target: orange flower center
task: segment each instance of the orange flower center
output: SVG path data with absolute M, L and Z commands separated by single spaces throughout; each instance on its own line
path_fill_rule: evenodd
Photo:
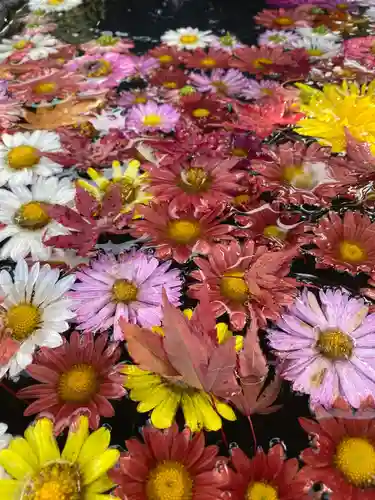
M 53 93 L 56 91 L 57 85 L 55 82 L 43 82 L 45 83 L 40 83 L 34 86 L 33 88 L 33 92 L 37 94 L 48 94 Z
M 208 57 L 205 58 L 201 60 L 201 65 L 205 67 L 212 67 L 216 66 L 217 62 L 215 59 Z
M 263 69 L 265 66 L 274 64 L 272 63 L 274 62 L 270 59 L 266 58 L 257 58 L 259 59 L 255 59 L 253 63 L 253 66 L 258 69 Z
M 275 19 L 274 21 L 277 25 L 284 26 L 290 26 L 294 24 L 294 22 L 292 18 L 282 16 Z
M 357 242 L 343 240 L 339 246 L 339 259 L 345 262 L 356 263 L 363 262 L 367 257 L 365 249 Z
M 201 228 L 199 222 L 194 220 L 182 219 L 171 221 L 168 224 L 168 237 L 176 243 L 182 245 L 186 245 L 195 243 L 199 239 L 201 232 Z
M 192 111 L 192 115 L 196 118 L 205 118 L 211 115 L 211 113 L 208 109 L 204 108 L 197 108 Z
M 249 296 L 249 289 L 244 279 L 244 272 L 233 270 L 225 272 L 220 282 L 220 290 L 222 295 L 228 299 L 232 300 L 234 302 L 243 304 L 248 300 Z
M 98 383 L 97 373 L 93 366 L 88 364 L 77 364 L 61 375 L 58 384 L 58 392 L 61 400 L 72 403 L 83 403 L 88 402 L 97 391 Z

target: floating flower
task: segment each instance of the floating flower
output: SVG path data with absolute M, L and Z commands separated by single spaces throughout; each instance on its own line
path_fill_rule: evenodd
M 61 45 L 59 41 L 51 36 L 43 34 L 28 35 L 16 35 L 9 39 L 2 39 L 0 46 L 0 62 L 15 62 L 24 63 L 30 61 L 36 61 L 41 59 L 45 59 L 51 54 L 57 53 Z
M 375 398 L 375 362 L 370 354 L 375 337 L 375 314 L 368 314 L 368 307 L 362 299 L 352 297 L 343 289 L 319 290 L 320 305 L 313 293 L 305 289 L 291 308 L 282 315 L 275 329 L 269 330 L 269 342 L 276 352 L 281 361 L 281 376 L 292 382 L 293 390 L 309 394 L 312 407 L 320 405 L 330 408 L 340 397 L 355 408 L 359 408 L 362 402 L 369 397 Z
M 150 50 L 149 53 L 153 58 L 157 59 L 161 67 L 169 67 L 178 66 L 181 61 L 181 52 L 177 50 L 173 47 L 166 45 L 160 45 Z
M 32 364 L 27 367 L 27 373 L 41 384 L 28 385 L 16 394 L 20 399 L 37 399 L 25 409 L 24 415 L 29 416 L 38 413 L 38 416 L 52 418 L 56 435 L 60 434 L 64 427 L 71 425 L 78 416 L 87 413 L 90 428 L 95 429 L 99 426 L 100 416 L 113 417 L 115 413 L 113 408 L 107 399 L 119 399 L 125 395 L 125 391 L 122 386 L 123 378 L 119 371 L 121 365 L 116 365 L 120 356 L 120 350 L 116 343 L 107 344 L 108 336 L 103 334 L 94 338 L 91 333 L 83 333 L 73 332 L 70 337 L 70 341 L 65 343 L 60 347 L 52 349 L 45 348 L 37 354 Z
M 319 248 L 309 251 L 316 256 L 323 266 L 333 266 L 338 269 L 347 271 L 353 274 L 355 274 L 361 271 L 366 272 L 372 271 L 375 265 L 375 245 L 373 237 L 374 228 L 375 226 L 367 216 L 358 212 L 346 211 L 342 219 L 338 214 L 331 212 L 326 217 L 321 220 L 319 225 L 313 228 L 315 237 L 313 241 Z
M 226 71 L 222 69 L 214 69 L 210 76 L 203 74 L 191 73 L 189 77 L 191 81 L 197 88 L 199 92 L 211 92 L 231 96 L 238 94 L 241 94 L 241 92 L 247 85 L 248 80 L 240 71 L 233 69 Z
M 218 447 L 214 445 L 205 447 L 205 439 L 203 433 L 199 433 L 193 436 L 188 428 L 179 433 L 177 424 L 163 432 L 150 427 L 143 427 L 144 444 L 133 438 L 125 442 L 128 451 L 121 455 L 118 469 L 113 471 L 111 476 L 119 486 L 114 493 L 122 500 L 158 500 L 181 499 L 202 500 L 206 498 L 224 498 L 231 477 L 226 458 L 218 456 Z
M 182 114 L 190 119 L 199 127 L 205 128 L 208 124 L 215 123 L 220 123 L 231 118 L 227 108 L 224 103 L 216 99 L 217 95 L 213 94 L 207 95 L 203 95 L 197 92 L 189 96 L 185 96 L 180 99 L 180 109 Z
M 301 37 L 290 44 L 291 47 L 296 48 L 302 48 L 306 50 L 309 55 L 311 61 L 319 60 L 324 59 L 329 59 L 337 57 L 341 54 L 342 48 L 342 44 L 336 40 L 328 38 L 322 37 Z
M 330 417 L 317 422 L 304 418 L 299 419 L 300 424 L 304 430 L 310 434 L 313 439 L 313 446 L 302 451 L 301 458 L 307 465 L 303 468 L 301 473 L 307 481 L 316 482 L 321 481 L 331 491 L 330 495 L 333 500 L 344 498 L 348 500 L 371 498 L 375 492 L 374 476 L 375 472 L 375 420 L 368 418 L 334 418 Z
M 44 245 L 44 240 L 54 236 L 65 234 L 68 232 L 62 225 L 50 218 L 46 206 L 56 203 L 73 206 L 75 190 L 69 179 L 59 179 L 53 177 L 48 179 L 38 178 L 30 188 L 23 186 L 13 187 L 9 190 L 0 188 L 0 226 L 0 242 L 7 242 L 1 246 L 0 257 L 4 259 L 9 258 L 15 261 L 31 255 L 32 260 L 48 260 L 54 252 L 53 248 Z
M 256 23 L 268 28 L 279 30 L 284 30 L 293 29 L 298 26 L 310 26 L 314 18 L 314 16 L 309 13 L 309 9 L 302 7 L 293 9 L 286 9 L 282 8 L 278 9 L 265 9 L 255 16 L 254 19 Z
M 162 317 L 161 305 L 162 291 L 165 290 L 172 304 L 179 305 L 181 278 L 177 269 L 170 270 L 171 262 L 160 264 L 158 259 L 141 251 L 131 251 L 122 254 L 117 257 L 110 253 L 101 255 L 96 259 L 91 260 L 90 267 L 84 268 L 76 274 L 78 281 L 73 287 L 69 295 L 74 302 L 73 307 L 77 315 L 78 330 L 105 331 L 110 327 L 114 327 L 114 338 L 120 341 L 123 337 L 118 322 L 121 317 L 131 323 L 136 323 L 148 328 L 160 324 Z
M 185 49 L 190 50 L 194 50 L 198 48 L 204 48 L 209 45 L 213 41 L 213 36 L 210 31 L 201 31 L 198 29 L 189 27 L 187 28 L 180 28 L 176 30 L 169 30 L 163 34 L 161 38 L 161 42 L 169 46 L 176 47 L 180 50 Z
M 25 431 L 25 438 L 16 438 L 12 440 L 8 449 L 0 451 L 0 463 L 9 474 L 11 478 L 0 480 L 0 487 L 3 500 L 19 500 L 49 498 L 53 499 L 84 498 L 88 500 L 105 500 L 109 496 L 104 494 L 114 486 L 108 477 L 107 473 L 116 463 L 120 455 L 119 450 L 108 448 L 110 440 L 110 431 L 104 427 L 94 432 L 89 436 L 88 427 L 88 418 L 81 416 L 71 427 L 62 453 L 53 435 L 53 425 L 51 421 L 45 418 L 38 420 Z
M 241 499 L 258 500 L 262 499 L 273 500 L 307 500 L 309 499 L 307 482 L 302 473 L 298 471 L 298 460 L 295 458 L 286 460 L 284 448 L 280 443 L 272 447 L 267 454 L 262 449 L 258 449 L 254 457 L 250 460 L 241 449 L 237 447 L 231 450 L 231 462 L 236 472 L 232 482 L 232 490 L 236 498 Z
M 32 362 L 32 354 L 37 346 L 58 347 L 62 342 L 61 333 L 66 331 L 69 327 L 67 320 L 73 319 L 75 315 L 71 310 L 72 301 L 66 298 L 65 294 L 75 281 L 75 275 L 67 276 L 59 280 L 59 270 L 46 265 L 41 268 L 39 262 L 35 263 L 29 272 L 26 261 L 20 259 L 15 267 L 14 280 L 6 270 L 0 271 L 0 286 L 1 296 L 5 298 L 3 302 L 1 315 L 5 324 L 10 330 L 12 339 L 18 343 L 18 350 L 7 360 L 2 359 L 0 370 L 0 377 L 4 376 L 8 370 L 11 377 L 15 377 Z
M 290 31 L 284 31 L 272 29 L 273 30 L 267 30 L 258 37 L 258 43 L 260 46 L 264 45 L 272 47 L 282 46 L 283 47 L 288 47 L 290 48 L 292 44 L 300 39 L 298 35 Z
M 151 89 L 137 89 L 129 91 L 121 92 L 119 98 L 116 103 L 119 106 L 126 108 L 130 108 L 135 105 L 147 103 L 149 100 L 155 99 L 156 96 L 154 91 Z
M 62 171 L 62 166 L 49 158 L 48 153 L 63 152 L 61 145 L 59 135 L 54 132 L 39 130 L 32 132 L 17 132 L 13 135 L 7 134 L 1 134 L 0 153 L 0 186 L 4 186 L 7 183 L 12 186 L 18 186 L 32 183 L 36 176 L 47 177 Z
M 241 92 L 241 96 L 247 99 L 253 99 L 255 100 L 266 99 L 276 95 L 277 91 L 281 88 L 281 85 L 277 82 L 270 80 L 259 80 L 249 79 L 246 85 Z
M 109 33 L 102 33 L 99 37 L 94 40 L 85 43 L 80 46 L 85 53 L 92 54 L 112 52 L 124 53 L 127 54 L 129 50 L 134 47 L 134 43 L 130 40 L 113 35 Z
M 211 48 L 205 51 L 201 49 L 196 49 L 193 53 L 188 53 L 182 57 L 183 61 L 188 68 L 194 68 L 199 69 L 210 70 L 214 68 L 227 68 L 229 63 L 229 59 L 230 57 L 227 52 L 219 49 Z
M 139 212 L 144 219 L 135 221 L 131 229 L 131 234 L 136 237 L 149 237 L 151 245 L 156 248 L 156 254 L 160 259 L 172 258 L 180 263 L 184 263 L 195 253 L 201 253 L 205 254 L 209 252 L 215 240 L 227 240 L 232 238 L 228 233 L 232 230 L 232 226 L 221 224 L 224 218 L 221 204 L 215 209 L 203 214 L 195 207 L 175 214 L 171 214 L 167 203 L 153 204 L 139 207 Z
M 39 11 L 41 10 L 45 12 L 50 13 L 66 11 L 73 9 L 81 4 L 83 0 L 28 0 L 28 6 L 31 11 Z
M 180 115 L 176 109 L 167 104 L 158 105 L 156 102 L 150 101 L 145 104 L 139 104 L 131 108 L 127 117 L 126 124 L 128 128 L 138 132 L 160 130 L 164 132 L 171 132 L 179 120 Z
M 290 52 L 284 52 L 283 47 L 275 47 L 265 46 L 257 47 L 254 46 L 250 47 L 246 47 L 235 50 L 236 59 L 232 60 L 231 65 L 243 71 L 248 71 L 249 73 L 263 75 L 271 74 L 276 72 L 275 66 L 289 66 L 294 64 L 293 59 L 291 56 Z
M 151 80 L 151 84 L 157 86 L 162 87 L 167 90 L 174 90 L 183 88 L 186 84 L 187 80 L 187 77 L 184 72 L 185 71 L 172 69 L 173 70 L 162 70 L 158 72 L 153 76 Z
M 225 245 L 219 244 L 211 247 L 206 259 L 198 257 L 193 260 L 199 268 L 190 275 L 198 282 L 190 286 L 189 295 L 194 298 L 198 298 L 204 287 L 208 286 L 208 295 L 217 317 L 227 313 L 230 318 L 230 323 L 234 330 L 242 330 L 250 316 L 257 317 L 261 326 L 265 325 L 268 319 L 276 320 L 279 316 L 282 305 L 291 305 L 297 292 L 295 279 L 285 277 L 289 272 L 290 262 L 297 253 L 295 247 L 288 250 L 270 251 L 265 247 L 256 248 L 253 241 L 249 241 L 241 246 L 238 241 L 233 241 Z
M 243 47 L 243 44 L 233 35 L 227 32 L 225 35 L 218 37 L 214 36 L 212 41 L 210 45 L 214 48 L 223 50 L 229 53 L 233 53 L 235 49 Z

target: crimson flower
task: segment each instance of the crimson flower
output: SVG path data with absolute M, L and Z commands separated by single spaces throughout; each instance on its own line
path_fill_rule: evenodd
M 150 83 L 153 85 L 160 86 L 167 90 L 171 90 L 180 89 L 185 86 L 187 81 L 187 77 L 183 71 L 176 69 L 170 70 L 163 70 L 159 71 L 151 78 Z
M 182 59 L 185 64 L 187 68 L 192 68 L 199 69 L 210 70 L 214 68 L 228 68 L 231 56 L 226 52 L 222 50 L 213 48 L 209 48 L 207 52 L 201 49 L 197 49 L 193 52 L 187 52 L 182 55 Z
M 175 47 L 171 47 L 164 45 L 159 45 L 161 46 L 155 47 L 148 52 L 148 54 L 159 61 L 160 66 L 166 68 L 166 67 L 177 66 L 181 63 L 181 59 L 182 53 L 174 48 Z
M 296 27 L 302 27 L 311 26 L 315 16 L 311 12 L 311 5 L 306 8 L 306 6 L 302 6 L 292 9 L 286 9 L 282 8 L 276 9 L 265 9 L 255 16 L 256 23 L 271 29 L 285 30 L 292 29 Z
M 190 96 L 181 98 L 180 103 L 182 113 L 198 126 L 204 128 L 211 124 L 222 122 L 231 118 L 227 108 L 223 102 L 212 97 L 204 96 L 198 93 L 196 93 Z

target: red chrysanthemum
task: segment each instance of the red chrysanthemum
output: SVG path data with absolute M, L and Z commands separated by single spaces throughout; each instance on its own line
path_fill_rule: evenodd
M 230 114 L 228 111 L 226 104 L 221 101 L 209 96 L 204 96 L 198 92 L 193 95 L 181 98 L 180 102 L 181 112 L 199 127 L 205 127 L 210 124 L 221 123 L 230 119 Z
M 265 246 L 255 247 L 254 241 L 247 241 L 242 247 L 238 241 L 233 241 L 228 244 L 219 244 L 212 247 L 206 259 L 198 257 L 194 259 L 199 268 L 190 275 L 199 282 L 190 286 L 188 295 L 198 299 L 203 287 L 208 287 L 209 298 L 218 317 L 228 312 L 232 328 L 236 330 L 242 330 L 250 317 L 256 317 L 259 322 L 260 326 L 265 326 L 267 319 L 278 320 L 281 308 L 292 304 L 297 292 L 297 281 L 286 277 L 289 272 L 291 260 L 298 254 L 298 250 L 294 247 L 288 250 L 270 251 Z
M 33 363 L 27 367 L 28 374 L 41 383 L 21 389 L 16 395 L 22 399 L 37 399 L 26 408 L 24 415 L 29 416 L 37 413 L 39 417 L 46 416 L 54 420 L 56 434 L 58 434 L 78 416 L 84 414 L 88 415 L 90 428 L 95 429 L 99 426 L 100 416 L 113 417 L 115 412 L 108 399 L 119 399 L 125 395 L 125 390 L 122 385 L 124 377 L 119 371 L 118 361 L 121 353 L 117 343 L 108 343 L 108 336 L 104 334 L 97 336 L 95 340 L 91 333 L 83 333 L 73 332 L 68 343 L 68 340 L 59 348 L 43 348 L 35 356 Z
M 176 50 L 175 48 L 164 45 L 159 46 L 155 47 L 148 52 L 148 55 L 158 60 L 161 66 L 162 67 L 167 68 L 165 67 L 178 66 L 181 62 L 181 51 Z
M 215 68 L 228 68 L 231 55 L 226 52 L 222 50 L 213 48 L 209 48 L 207 52 L 201 49 L 197 49 L 191 53 L 187 52 L 182 55 L 182 59 L 186 66 L 186 67 L 191 68 L 209 70 Z
M 167 90 L 173 90 L 180 89 L 185 86 L 187 81 L 187 77 L 183 71 L 176 69 L 171 70 L 163 70 L 159 71 L 152 77 L 150 81 L 152 85 L 159 86 Z
M 225 217 L 222 204 L 204 214 L 198 207 L 190 207 L 186 210 L 171 213 L 168 203 L 153 203 L 148 206 L 140 206 L 136 211 L 144 218 L 133 222 L 130 232 L 134 237 L 149 237 L 150 245 L 156 247 L 156 257 L 163 259 L 172 258 L 182 264 L 189 259 L 193 252 L 205 254 L 209 252 L 215 241 L 232 239 L 229 233 L 234 228 L 227 224 L 221 224 Z
M 256 23 L 268 28 L 273 29 L 285 30 L 297 27 L 302 27 L 311 26 L 315 16 L 311 14 L 311 5 L 308 6 L 302 6 L 292 9 L 286 9 L 282 8 L 278 9 L 265 9 L 255 16 Z
M 367 216 L 358 212 L 346 211 L 342 219 L 337 213 L 331 212 L 321 220 L 318 226 L 313 227 L 313 231 L 315 236 L 312 241 L 317 245 L 317 249 L 309 250 L 310 253 L 317 257 L 318 261 L 318 266 L 333 266 L 337 269 L 346 271 L 355 274 L 361 271 L 366 272 L 371 272 L 375 266 L 375 242 L 374 237 L 375 225 Z
M 218 456 L 218 447 L 214 445 L 205 447 L 204 433 L 198 433 L 193 436 L 187 427 L 180 433 L 176 424 L 163 432 L 150 426 L 143 428 L 144 444 L 133 438 L 125 442 L 128 451 L 121 455 L 118 467 L 112 471 L 111 476 L 115 483 L 119 484 L 114 494 L 123 500 L 164 500 L 175 499 L 204 500 L 226 498 L 225 492 L 228 491 L 233 473 L 227 466 L 227 458 Z
M 231 66 L 250 73 L 258 75 L 265 75 L 275 73 L 274 66 L 277 65 L 282 65 L 287 66 L 293 64 L 293 60 L 288 52 L 284 52 L 283 47 L 277 47 L 263 46 L 259 47 L 255 46 L 245 47 L 236 49 L 235 54 L 236 58 L 231 61 Z
M 322 482 L 330 491 L 329 496 L 330 500 L 373 500 L 375 496 L 375 420 L 366 418 L 365 412 L 363 418 L 338 418 L 328 417 L 317 422 L 304 418 L 298 419 L 304 430 L 314 437 L 314 446 L 303 451 L 301 455 L 302 460 L 307 464 L 301 471 L 302 478 L 315 482 Z
M 295 458 L 286 460 L 284 450 L 282 444 L 277 444 L 271 448 L 267 454 L 262 450 L 257 450 L 256 455 L 250 460 L 240 448 L 234 448 L 231 452 L 231 462 L 237 473 L 233 482 L 233 489 L 234 497 L 238 500 L 268 499 L 271 500 L 307 500 L 312 498 L 308 495 L 309 485 L 306 480 L 302 477 L 299 468 L 298 460 Z

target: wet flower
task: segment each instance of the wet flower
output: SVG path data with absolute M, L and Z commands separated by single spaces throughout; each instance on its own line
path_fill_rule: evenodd
M 200 49 L 196 49 L 193 53 L 188 53 L 182 57 L 183 61 L 188 68 L 193 68 L 206 70 L 210 70 L 214 68 L 227 68 L 228 66 L 230 55 L 229 57 L 228 53 L 220 49 L 211 48 L 206 51 Z
M 129 91 L 121 92 L 119 97 L 116 103 L 119 106 L 126 108 L 130 108 L 133 106 L 140 104 L 145 104 L 150 100 L 155 99 L 155 92 L 149 89 L 143 89 L 145 90 L 138 89 Z
M 194 50 L 198 48 L 204 48 L 209 45 L 213 41 L 213 36 L 210 31 L 201 31 L 196 28 L 187 27 L 189 28 L 180 28 L 176 30 L 169 30 L 162 35 L 161 42 L 169 46 L 176 47 L 180 50 L 184 49 L 189 50 Z
M 282 87 L 278 82 L 270 80 L 262 80 L 248 79 L 247 83 L 241 92 L 241 96 L 247 99 L 251 99 L 258 100 L 268 98 L 273 96 Z
M 132 251 L 121 254 L 117 257 L 110 253 L 101 255 L 96 259 L 91 260 L 90 267 L 84 268 L 76 274 L 78 281 L 73 287 L 69 295 L 74 302 L 73 307 L 77 315 L 78 330 L 105 331 L 110 327 L 114 327 L 114 338 L 120 341 L 123 337 L 118 322 L 121 317 L 131 323 L 136 323 L 146 327 L 159 325 L 162 317 L 161 302 L 163 288 L 173 304 L 178 305 L 181 285 L 181 280 L 178 269 L 170 270 L 171 262 L 160 264 L 158 259 L 141 251 Z
M 34 379 L 41 383 L 30 385 L 20 390 L 16 395 L 22 399 L 37 399 L 29 405 L 24 412 L 25 416 L 36 414 L 40 417 L 46 416 L 53 419 L 55 435 L 60 434 L 63 429 L 71 424 L 79 415 L 88 414 L 90 428 L 94 429 L 98 428 L 101 416 L 108 417 L 113 417 L 115 412 L 108 399 L 119 399 L 125 395 L 125 391 L 122 386 L 123 378 L 119 371 L 121 366 L 116 364 L 120 357 L 120 350 L 116 343 L 107 344 L 108 339 L 107 335 L 102 334 L 95 337 L 90 333 L 83 333 L 73 332 L 70 337 L 70 341 L 57 348 L 45 348 L 36 355 L 32 364 L 27 367 L 27 373 Z
M 43 418 L 30 425 L 25 432 L 25 438 L 18 437 L 12 440 L 8 449 L 0 451 L 0 463 L 9 474 L 11 478 L 0 480 L 0 488 L 3 500 L 26 500 L 47 498 L 62 499 L 84 498 L 88 500 L 105 500 L 109 496 L 104 494 L 114 486 L 109 479 L 107 473 L 116 463 L 120 455 L 120 451 L 108 447 L 110 440 L 110 431 L 104 427 L 94 432 L 89 436 L 88 427 L 88 418 L 81 416 L 72 424 L 62 452 L 60 452 L 58 444 L 53 435 L 53 424 L 49 419 Z
M 203 214 L 199 211 L 199 207 L 189 207 L 189 209 L 172 214 L 169 209 L 168 203 L 153 204 L 139 207 L 139 212 L 143 219 L 135 221 L 131 228 L 131 234 L 136 237 L 147 237 L 150 241 L 150 246 L 156 247 L 156 256 L 162 259 L 171 258 L 180 263 L 184 263 L 195 253 L 207 254 L 211 249 L 215 240 L 227 240 L 232 238 L 229 234 L 233 226 L 221 223 L 224 219 L 222 203 L 216 208 Z
M 157 72 L 152 78 L 150 83 L 153 85 L 162 87 L 166 90 L 173 90 L 180 89 L 185 86 L 187 81 L 187 77 L 182 70 L 175 70 L 162 70 Z
M 49 35 L 40 34 L 30 35 L 24 35 L 16 35 L 9 39 L 2 39 L 0 46 L 0 62 L 10 62 L 10 61 L 22 63 L 44 59 L 45 59 L 51 54 L 57 53 L 61 43 L 55 38 Z
M 249 459 L 241 449 L 237 447 L 231 450 L 231 462 L 236 472 L 232 482 L 232 490 L 236 498 L 247 500 L 256 500 L 260 499 L 271 500 L 301 500 L 310 498 L 307 494 L 306 481 L 298 470 L 299 466 L 297 458 L 286 460 L 284 448 L 281 444 L 276 444 L 271 448 L 267 454 L 261 449 L 258 449 L 254 457 Z
M 314 18 L 305 7 L 300 7 L 293 9 L 265 9 L 255 16 L 256 23 L 268 28 L 279 30 L 284 30 L 293 29 L 298 26 L 310 26 Z
M 38 11 L 42 10 L 45 12 L 50 13 L 66 11 L 73 9 L 81 4 L 83 0 L 28 0 L 28 6 L 31 11 Z
M 154 48 L 149 51 L 149 53 L 153 58 L 157 59 L 161 67 L 167 67 L 176 66 L 180 64 L 181 52 L 177 50 L 173 47 L 166 45 L 161 45 Z
M 289 66 L 294 64 L 292 56 L 289 52 L 284 52 L 283 47 L 277 47 L 263 46 L 259 47 L 254 46 L 250 47 L 246 47 L 235 50 L 236 59 L 231 62 L 231 65 L 243 71 L 247 71 L 250 73 L 258 75 L 266 75 L 276 72 L 275 66 Z
M 328 38 L 322 37 L 302 37 L 289 44 L 294 48 L 302 48 L 306 50 L 311 60 L 331 59 L 340 55 L 342 50 L 342 44 L 336 40 Z
M 34 350 L 38 346 L 57 347 L 62 344 L 61 333 L 65 332 L 69 327 L 67 320 L 71 320 L 75 315 L 71 310 L 72 301 L 66 298 L 65 294 L 75 281 L 75 275 L 70 275 L 59 279 L 59 270 L 46 265 L 41 268 L 39 262 L 35 263 L 29 271 L 25 260 L 19 260 L 14 271 L 14 280 L 7 271 L 2 270 L 0 274 L 0 286 L 1 296 L 5 298 L 2 304 L 1 316 L 4 322 L 11 332 L 11 338 L 18 343 L 18 349 L 6 360 L 2 359 L 0 367 L 0 377 L 4 376 L 8 371 L 11 378 L 15 377 L 31 363 Z
M 128 53 L 129 49 L 134 48 L 134 43 L 130 40 L 116 36 L 113 36 L 111 33 L 105 32 L 95 39 L 85 43 L 80 46 L 82 50 L 89 54 L 102 53 L 113 52 L 124 53 Z
M 286 48 L 291 46 L 292 44 L 300 39 L 298 35 L 290 31 L 284 31 L 272 29 L 273 30 L 267 30 L 258 37 L 258 43 L 260 46 L 265 45 L 272 47 L 281 46 Z
M 224 35 L 219 37 L 213 37 L 213 39 L 211 43 L 211 47 L 223 50 L 229 53 L 233 53 L 234 50 L 238 48 L 243 47 L 243 45 L 235 36 L 228 32 Z
M 240 71 L 233 69 L 226 70 L 220 69 L 214 69 L 210 75 L 199 73 L 191 73 L 188 78 L 191 80 L 192 84 L 196 86 L 199 92 L 209 92 L 232 96 L 240 93 L 247 85 L 248 80 Z
M 312 407 L 320 405 L 330 408 L 340 397 L 355 408 L 359 408 L 362 402 L 368 398 L 375 396 L 375 364 L 370 353 L 375 337 L 375 314 L 368 314 L 368 307 L 363 299 L 351 297 L 344 289 L 319 290 L 319 302 L 313 293 L 304 289 L 291 308 L 283 314 L 274 329 L 269 330 L 269 343 L 281 360 L 281 376 L 290 381 L 294 390 L 309 394 Z
M 219 449 L 214 444 L 205 448 L 205 439 L 203 433 L 192 435 L 188 428 L 179 433 L 176 423 L 172 427 L 163 432 L 149 426 L 142 429 L 144 444 L 133 438 L 125 442 L 128 451 L 121 455 L 118 469 L 112 472 L 111 476 L 119 486 L 115 491 L 115 495 L 123 500 L 159 500 L 176 499 L 202 500 L 207 497 L 222 498 L 228 488 L 229 482 L 231 477 L 226 458 L 218 456 Z M 219 471 L 218 462 L 221 466 Z
M 160 105 L 152 101 L 150 101 L 145 104 L 139 104 L 131 108 L 127 117 L 126 124 L 128 128 L 138 132 L 145 131 L 153 131 L 160 130 L 164 132 L 171 132 L 179 120 L 180 116 L 177 110 L 168 104 L 162 104 Z
M 344 53 L 345 59 L 349 60 L 353 60 L 359 63 L 363 64 L 370 69 L 372 69 L 375 63 L 375 36 L 368 36 L 366 37 L 356 37 L 351 39 L 345 40 L 344 45 Z
M 0 150 L 0 187 L 8 183 L 12 186 L 17 186 L 31 184 L 36 176 L 47 177 L 62 171 L 62 166 L 49 158 L 48 153 L 62 152 L 59 134 L 54 132 L 38 130 L 33 132 L 17 132 L 12 135 L 6 133 L 1 135 Z
M 196 92 L 190 96 L 180 98 L 180 108 L 182 115 L 186 116 L 200 127 L 205 128 L 207 124 L 214 123 L 220 123 L 231 118 L 226 107 L 223 103 L 215 99 L 217 97 L 215 94 L 203 95 Z
M 133 72 L 131 76 L 134 78 L 144 78 L 148 76 L 158 69 L 160 65 L 157 59 L 148 55 L 136 56 L 133 55 L 132 58 L 134 64 L 134 68 Z
M 242 245 L 237 241 L 233 241 L 227 244 L 220 244 L 212 246 L 206 260 L 200 257 L 193 259 L 199 268 L 190 275 L 198 282 L 190 286 L 189 295 L 194 298 L 198 298 L 203 288 L 208 285 L 208 295 L 217 317 L 227 313 L 230 318 L 230 323 L 234 330 L 242 330 L 250 317 L 257 317 L 260 325 L 265 325 L 268 319 L 276 320 L 279 316 L 282 305 L 291 305 L 297 292 L 295 279 L 285 277 L 289 272 L 290 261 L 298 254 L 296 249 L 277 251 L 270 251 L 265 247 L 255 247 L 254 241 L 249 241 Z
M 367 216 L 358 212 L 346 211 L 342 219 L 338 214 L 331 212 L 320 221 L 319 225 L 313 227 L 315 237 L 313 241 L 318 248 L 308 251 L 318 258 L 319 263 L 324 266 L 333 266 L 337 269 L 346 271 L 355 274 L 361 271 L 365 272 L 369 272 L 374 268 L 375 262 L 375 245 L 373 237 L 374 228 L 375 226 Z

